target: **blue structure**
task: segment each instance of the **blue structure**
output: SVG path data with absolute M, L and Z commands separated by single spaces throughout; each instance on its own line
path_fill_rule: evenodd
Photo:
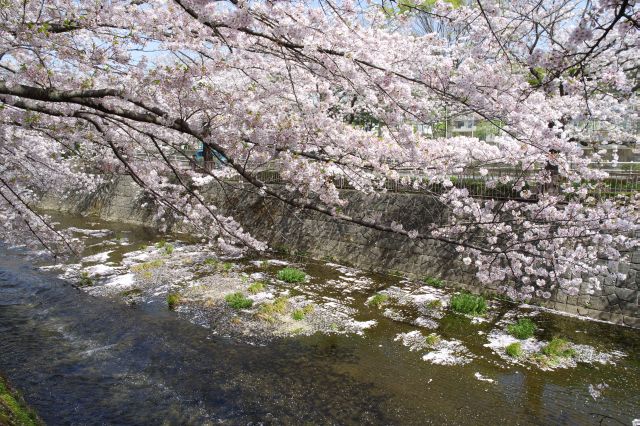
M 216 150 L 212 148 L 210 148 L 212 152 L 214 159 L 215 160 L 216 160 L 221 164 L 226 164 L 227 160 L 225 156 L 220 153 Z M 194 157 L 195 161 L 200 161 L 204 160 L 204 144 L 201 143 L 201 145 L 200 149 L 195 152 Z

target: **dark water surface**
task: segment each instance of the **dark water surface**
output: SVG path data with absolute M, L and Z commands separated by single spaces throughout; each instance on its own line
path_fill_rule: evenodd
M 484 337 L 464 318 L 444 318 L 438 331 L 445 336 L 467 334 L 466 345 L 478 357 L 465 366 L 431 365 L 393 339 L 396 333 L 410 330 L 383 317 L 364 336 L 318 335 L 277 340 L 264 346 L 254 346 L 215 336 L 208 330 L 154 305 L 129 306 L 116 300 L 91 296 L 56 278 L 53 273 L 37 270 L 27 254 L 0 246 L 0 371 L 4 372 L 48 424 L 245 424 L 262 422 L 268 424 L 620 424 L 630 425 L 633 418 L 640 418 L 640 333 L 636 330 L 543 314 L 547 332 L 567 331 L 573 339 L 600 340 L 603 346 L 624 351 L 628 356 L 616 365 L 580 365 L 575 369 L 546 372 L 519 366 L 506 366 L 484 346 Z M 601 397 L 595 399 L 588 393 L 589 384 L 607 383 Z M 493 384 L 476 379 L 475 373 L 494 380 Z

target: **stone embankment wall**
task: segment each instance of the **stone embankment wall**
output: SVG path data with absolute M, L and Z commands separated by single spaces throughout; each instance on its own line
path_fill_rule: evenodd
M 418 241 L 397 235 L 369 229 L 343 222 L 336 221 L 320 213 L 297 210 L 276 200 L 260 197 L 250 188 L 239 184 L 231 188 L 212 188 L 205 194 L 224 214 L 231 215 L 256 237 L 269 243 L 272 248 L 289 253 L 345 264 L 372 271 L 385 273 L 396 272 L 419 278 L 427 276 L 439 277 L 458 287 L 478 292 L 473 270 L 462 263 L 451 246 L 442 243 Z M 607 280 L 601 289 L 590 295 L 584 290 L 577 296 L 569 296 L 562 293 L 554 294 L 550 300 L 534 301 L 546 307 L 565 312 L 640 328 L 640 250 L 632 254 L 629 263 L 619 265 L 619 271 L 626 274 L 626 280 Z M 151 225 L 152 212 L 142 207 L 144 200 L 140 189 L 128 178 L 121 179 L 93 194 L 76 194 L 64 200 L 43 199 L 41 207 L 85 214 L 94 214 L 106 220 Z M 359 211 L 367 211 L 386 222 L 397 221 L 409 229 L 425 231 L 436 218 L 445 213 L 443 207 L 429 195 L 403 193 L 388 193 L 373 197 L 350 191 L 342 194 L 349 202 L 344 212 L 357 217 Z M 494 291 L 497 287 L 483 289 Z

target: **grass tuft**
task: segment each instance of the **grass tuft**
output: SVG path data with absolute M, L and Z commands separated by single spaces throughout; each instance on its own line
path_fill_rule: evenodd
M 541 352 L 549 357 L 555 357 L 562 358 L 573 357 L 576 353 L 574 349 L 570 347 L 570 343 L 566 340 L 561 338 L 554 338 L 544 347 L 543 347 Z
M 296 309 L 292 314 L 293 319 L 299 321 L 305 318 L 305 316 L 311 313 L 315 310 L 315 306 L 311 303 L 301 308 Z
M 82 271 L 80 275 L 80 279 L 78 285 L 82 287 L 92 286 L 94 284 L 92 279 L 86 271 Z
M 435 288 L 443 288 L 444 286 L 444 281 L 441 279 L 434 277 L 427 276 L 423 278 L 423 280 L 425 284 Z
M 440 336 L 435 333 L 430 333 L 432 334 L 427 335 L 425 339 L 426 344 L 430 346 L 434 346 L 440 342 L 441 340 Z
M 379 308 L 388 301 L 389 297 L 388 295 L 379 293 L 377 294 L 376 294 L 368 301 L 368 305 L 374 307 Z
M 161 267 L 164 263 L 165 262 L 161 259 L 156 259 L 154 260 L 134 265 L 130 268 L 132 272 L 142 272 Z
M 284 314 L 288 303 L 288 298 L 283 296 L 277 298 L 272 302 L 261 305 L 258 314 L 257 314 L 260 319 L 271 322 L 275 322 L 275 314 Z
M 235 292 L 237 293 L 232 293 L 225 296 L 225 300 L 229 306 L 235 309 L 245 309 L 250 307 L 254 304 L 252 300 L 247 298 L 242 292 Z
M 165 254 L 170 255 L 172 254 L 174 250 L 174 246 L 166 241 L 165 240 L 161 240 L 155 244 L 155 247 L 159 249 L 164 249 L 165 253 Z
M 515 324 L 511 324 L 507 326 L 508 333 L 517 338 L 522 340 L 527 339 L 533 336 L 537 328 L 536 324 L 532 320 L 528 318 L 520 318 Z
M 277 278 L 283 281 L 290 283 L 297 283 L 305 281 L 306 277 L 306 273 L 298 269 L 288 267 L 278 271 Z
M 520 358 L 523 354 L 522 346 L 520 342 L 514 342 L 505 347 L 505 351 L 508 356 L 515 358 Z
M 451 297 L 451 308 L 456 312 L 477 316 L 485 314 L 487 310 L 487 304 L 484 297 L 466 293 L 459 293 Z
M 257 281 L 253 283 L 247 289 L 249 293 L 254 294 L 260 293 L 260 292 L 264 290 L 265 287 L 263 282 L 259 281 Z
M 214 272 L 222 272 L 226 273 L 230 272 L 233 268 L 235 264 L 228 262 L 222 262 L 214 258 L 206 258 L 203 262 L 204 265 L 211 268 Z
M 4 425 L 29 426 L 43 425 L 44 424 L 33 410 L 27 406 L 21 394 L 10 387 L 4 378 L 0 377 L 0 424 Z
M 167 299 L 167 305 L 170 310 L 174 310 L 177 306 L 179 303 L 181 298 L 179 294 L 177 293 L 169 293 L 167 296 L 166 301 Z
M 441 300 L 437 299 L 435 299 L 426 303 L 425 306 L 429 309 L 438 309 L 442 307 L 442 303 Z

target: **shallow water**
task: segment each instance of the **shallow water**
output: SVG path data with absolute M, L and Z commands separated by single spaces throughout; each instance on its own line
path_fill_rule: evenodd
M 445 339 L 460 339 L 473 359 L 465 365 L 442 366 L 423 361 L 421 352 L 413 352 L 394 339 L 396 335 L 416 330 L 417 326 L 388 319 L 381 311 L 364 307 L 365 295 L 354 295 L 353 306 L 362 306 L 356 320 L 377 320 L 377 325 L 359 334 L 319 334 L 273 339 L 265 344 L 253 344 L 213 334 L 210 329 L 193 324 L 185 315 L 168 311 L 162 299 L 128 306 L 118 299 L 92 296 L 55 277 L 57 273 L 38 270 L 32 255 L 0 246 L 0 371 L 5 373 L 48 424 L 195 424 L 214 423 L 321 424 L 628 424 L 640 416 L 640 331 L 540 312 L 536 317 L 543 339 L 561 335 L 575 342 L 593 345 L 603 350 L 618 350 L 627 354 L 614 365 L 580 364 L 575 368 L 543 372 L 535 367 L 509 364 L 485 347 L 487 335 L 507 308 L 498 309 L 492 321 L 473 325 L 468 318 L 450 314 L 438 321 L 437 333 Z M 85 229 L 113 229 L 115 234 L 87 238 L 87 255 L 112 250 L 108 260 L 118 262 L 133 247 L 158 240 L 154 234 L 139 228 L 68 218 L 64 222 Z M 331 269 L 316 262 L 303 267 L 314 279 L 309 285 L 331 278 Z M 589 385 L 604 384 L 601 396 L 594 398 L 589 392 Z M 398 285 L 399 279 L 375 277 L 377 283 Z M 115 239 L 128 245 L 105 244 Z

